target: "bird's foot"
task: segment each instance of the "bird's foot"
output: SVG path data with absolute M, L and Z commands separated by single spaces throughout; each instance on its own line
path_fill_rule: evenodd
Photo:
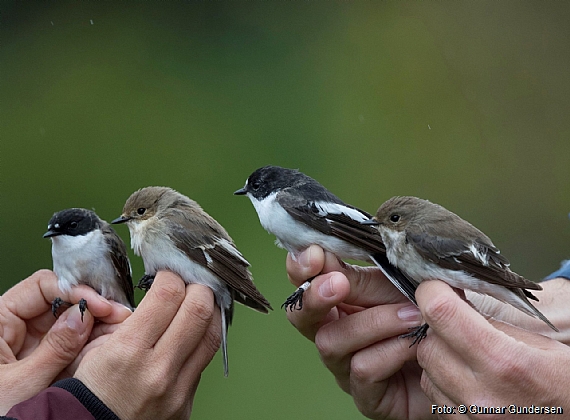
M 412 342 L 409 347 L 411 348 L 411 347 L 417 343 L 419 344 L 423 339 L 427 337 L 427 331 L 429 327 L 430 326 L 426 323 L 416 327 L 409 328 L 410 332 L 402 335 L 399 337 L 404 338 L 414 338 Z
M 303 306 L 303 295 L 305 291 L 309 288 L 311 279 L 301 285 L 293 294 L 289 296 L 286 300 L 281 306 L 281 308 L 285 308 L 286 312 L 288 310 L 292 312 L 294 309 L 301 310 Z
M 139 281 L 136 287 L 146 292 L 150 289 L 154 280 L 155 276 L 147 275 L 145 274 Z
M 87 302 L 84 298 L 80 299 L 79 304 L 78 304 L 81 315 L 81 319 L 83 323 L 83 321 L 85 312 L 88 308 Z
M 51 306 L 53 315 L 56 319 L 67 309 L 72 306 L 72 303 L 64 301 L 60 297 L 56 297 L 52 302 Z

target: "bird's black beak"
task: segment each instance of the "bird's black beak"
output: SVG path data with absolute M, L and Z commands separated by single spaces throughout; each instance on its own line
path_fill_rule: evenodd
M 377 226 L 381 224 L 376 220 L 373 218 L 366 220 L 360 223 L 364 225 Z
M 235 194 L 233 195 L 246 195 L 247 193 L 247 191 L 244 186 L 243 188 L 239 189 L 233 193 Z
M 53 230 L 48 230 L 47 232 L 43 234 L 43 238 L 49 238 L 55 236 L 61 235 L 61 233 Z
M 121 215 L 121 216 L 117 218 L 112 221 L 111 220 L 111 224 L 119 224 L 124 223 L 132 219 L 129 217 Z

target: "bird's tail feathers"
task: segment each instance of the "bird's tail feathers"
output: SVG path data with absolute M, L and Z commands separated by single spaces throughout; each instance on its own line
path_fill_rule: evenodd
M 227 337 L 228 325 L 226 321 L 226 310 L 222 308 L 221 311 L 222 335 L 221 345 L 222 349 L 222 353 L 224 369 L 224 376 L 228 378 L 229 372 L 228 356 L 227 347 Z
M 514 304 L 513 306 L 529 315 L 539 319 L 546 323 L 550 328 L 559 333 L 559 331 L 537 308 L 533 306 L 531 302 L 527 299 L 525 291 L 518 289 L 510 289 L 519 299 L 516 301 L 520 304 Z M 535 296 L 535 300 L 539 301 L 538 300 Z

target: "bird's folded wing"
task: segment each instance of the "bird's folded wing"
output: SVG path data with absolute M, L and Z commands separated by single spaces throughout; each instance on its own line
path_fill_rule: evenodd
M 508 260 L 500 254 L 498 249 L 487 244 L 475 243 L 469 247 L 464 241 L 431 235 L 424 233 L 406 232 L 406 239 L 423 258 L 436 264 L 443 268 L 454 270 L 462 270 L 482 280 L 509 288 L 521 289 L 542 290 L 540 285 L 525 278 L 510 270 Z
M 171 214 L 170 219 L 171 225 L 170 236 L 177 247 L 191 259 L 212 271 L 231 288 L 237 292 L 234 299 L 245 305 L 262 312 L 267 313 L 271 306 L 265 298 L 258 290 L 253 282 L 252 276 L 248 268 L 250 266 L 248 262 L 241 254 L 223 228 L 211 217 L 201 218 L 200 222 L 189 221 L 182 215 L 178 215 L 173 218 Z M 191 223 L 197 224 L 193 230 Z
M 120 282 L 121 288 L 125 293 L 128 302 L 131 306 L 131 308 L 135 308 L 134 289 L 132 281 L 131 266 L 127 255 L 127 251 L 123 241 L 109 225 L 102 227 L 105 239 L 109 237 L 108 235 L 113 235 L 111 239 L 106 241 L 110 248 L 111 252 L 111 259 Z

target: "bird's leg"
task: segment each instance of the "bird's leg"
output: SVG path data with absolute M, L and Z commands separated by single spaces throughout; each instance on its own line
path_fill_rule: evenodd
M 416 327 L 409 328 L 410 332 L 406 334 L 401 335 L 400 337 L 403 338 L 414 338 L 412 342 L 409 347 L 411 348 L 411 347 L 417 343 L 419 344 L 427 335 L 427 331 L 429 327 L 430 326 L 426 323 Z
M 292 311 L 296 309 L 301 310 L 303 306 L 303 295 L 306 290 L 310 287 L 311 282 L 314 278 L 313 276 L 300 286 L 293 294 L 289 296 L 286 300 L 281 306 L 281 308 L 285 308 L 286 312 L 288 310 Z
M 147 292 L 150 288 L 151 287 L 155 277 L 156 276 L 152 275 L 145 274 L 139 281 L 136 287 Z
M 64 301 L 60 297 L 56 297 L 52 302 L 51 307 L 52 305 L 52 313 L 56 319 L 67 309 L 72 306 L 72 303 Z
M 83 323 L 83 320 L 85 311 L 88 309 L 87 302 L 84 298 L 80 299 L 79 304 L 78 304 L 81 315 L 81 319 Z

